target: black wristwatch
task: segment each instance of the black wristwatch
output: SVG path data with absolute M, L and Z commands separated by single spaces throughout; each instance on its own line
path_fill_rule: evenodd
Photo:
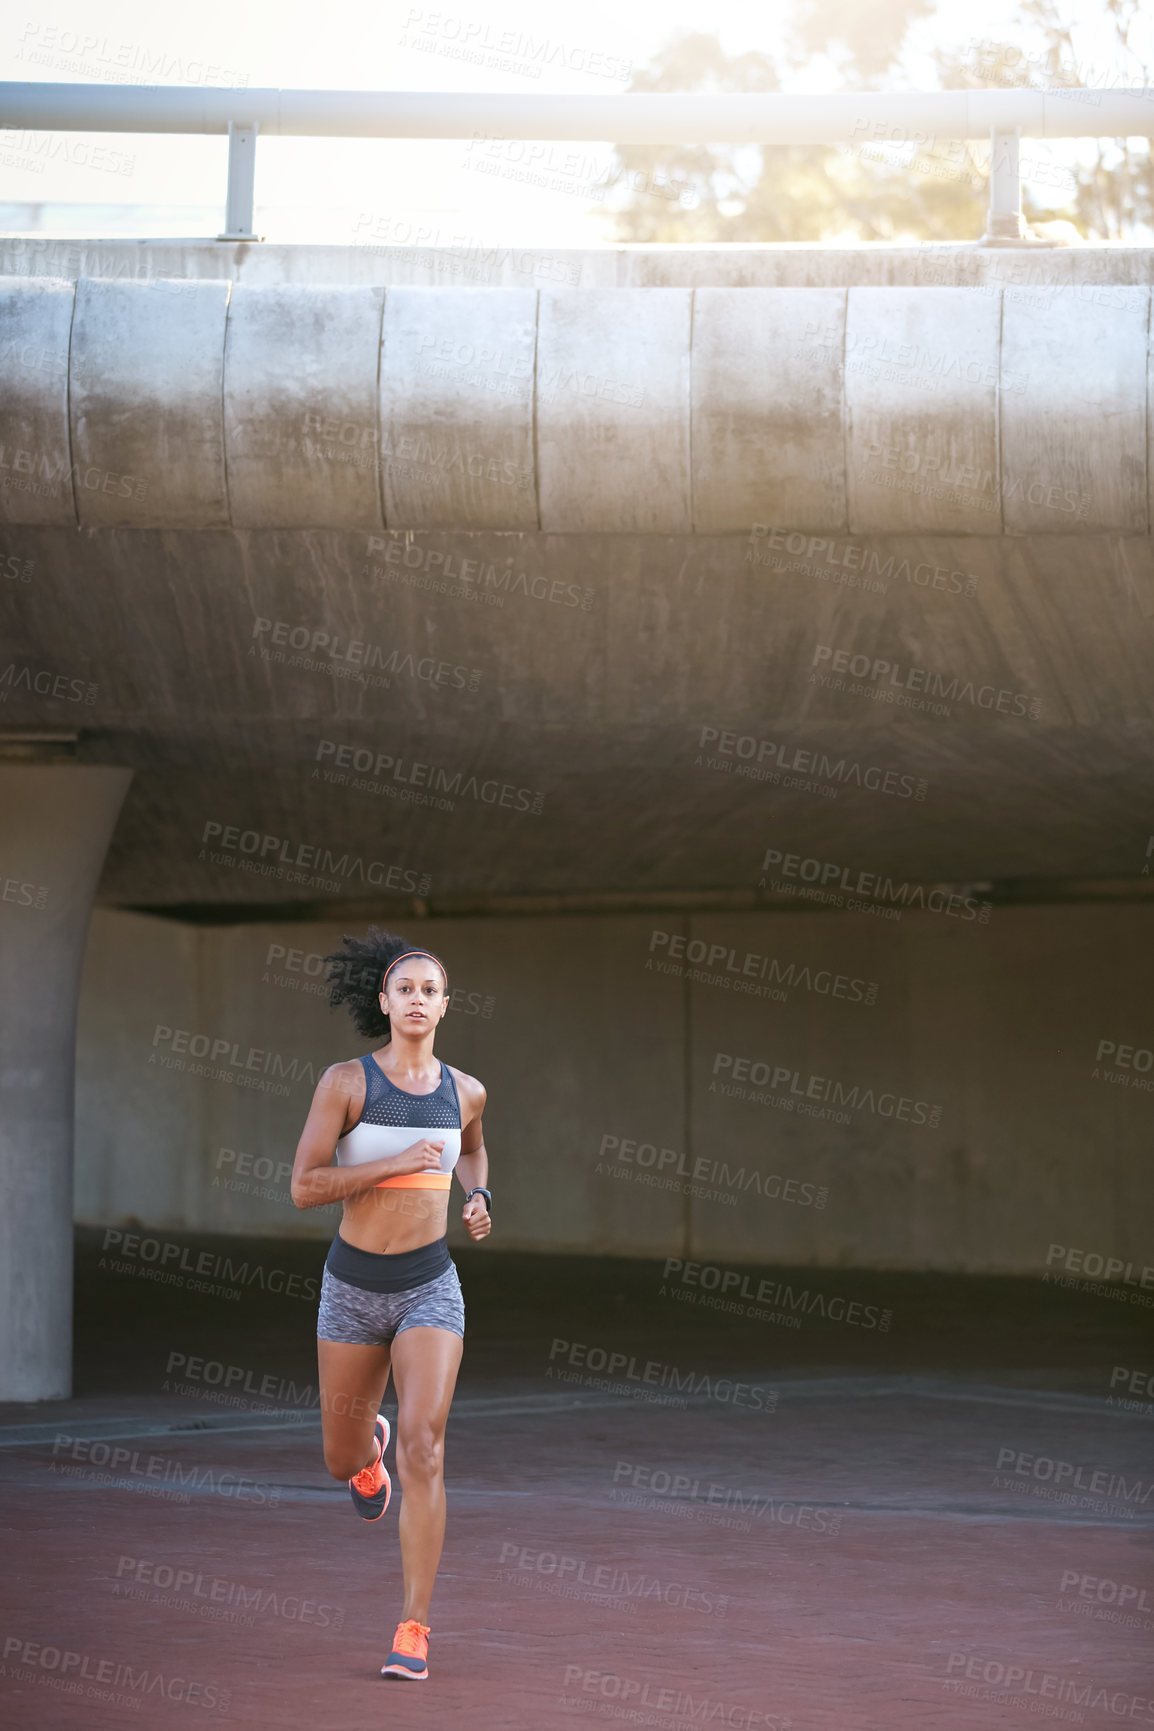
M 474 1196 L 479 1194 L 484 1196 L 488 1213 L 491 1215 L 492 1210 L 491 1193 L 486 1187 L 476 1187 L 467 1194 L 465 1201 L 466 1205 L 471 1201 Z

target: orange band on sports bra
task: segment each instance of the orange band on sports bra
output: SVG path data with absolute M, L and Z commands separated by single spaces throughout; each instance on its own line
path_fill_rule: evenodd
M 451 1188 L 452 1175 L 433 1172 L 420 1172 L 395 1176 L 379 1182 L 375 1187 L 383 1187 L 425 1189 L 445 1192 Z

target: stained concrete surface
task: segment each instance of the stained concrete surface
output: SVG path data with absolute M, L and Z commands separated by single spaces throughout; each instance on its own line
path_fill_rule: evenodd
M 861 1731 L 1030 1725 L 1041 1715 L 1094 1726 L 1149 1722 L 1154 1581 L 1151 1559 L 1150 1399 L 1131 1396 L 1116 1371 L 1151 1365 L 1149 1293 L 1134 1285 L 1075 1293 L 1038 1281 L 777 1269 L 772 1277 L 810 1295 L 800 1329 L 673 1299 L 661 1263 L 458 1253 L 468 1312 L 466 1354 L 447 1444 L 449 1532 L 432 1615 L 431 1683 L 401 1692 L 376 1677 L 400 1608 L 395 1502 L 379 1525 L 362 1525 L 322 1467 L 315 1407 L 314 1302 L 297 1291 L 320 1274 L 320 1245 L 178 1237 L 188 1262 L 229 1254 L 243 1295 L 212 1297 L 116 1270 L 98 1232 L 80 1233 L 77 1268 L 77 1394 L 70 1402 L 0 1409 L 0 1464 L 10 1588 L 0 1689 L 4 1722 L 44 1728 L 193 1725 L 218 1720 L 259 1727 L 437 1725 L 464 1713 L 481 1730 L 602 1722 Z M 627 1355 L 620 1395 L 568 1359 L 580 1347 Z M 854 1323 L 816 1313 L 816 1295 L 860 1303 Z M 100 1445 L 125 1449 L 110 1488 Z M 66 1676 L 116 1699 L 65 1691 Z M 891 1311 L 888 1332 L 860 1323 Z M 670 1369 L 695 1380 L 677 1395 Z
M 993 907 L 985 924 L 954 913 L 906 910 L 670 913 L 437 920 L 415 927 L 448 963 L 453 993 L 436 1051 L 489 1089 L 484 1121 L 504 1248 L 543 1253 L 692 1256 L 785 1264 L 1041 1274 L 1052 1241 L 1146 1262 L 1151 1211 L 1149 977 L 1152 909 L 1138 905 Z M 352 924 L 274 921 L 211 927 L 99 909 L 94 917 L 80 1005 L 76 1212 L 84 1223 L 291 1236 L 332 1233 L 331 1219 L 292 1207 L 287 1178 L 310 1098 L 323 1066 L 365 1050 L 343 1010 L 334 1014 L 324 995 L 322 960 Z M 751 857 L 783 832 L 748 835 Z M 1127 1068 L 1110 1064 L 1110 1047 L 1132 1046 Z

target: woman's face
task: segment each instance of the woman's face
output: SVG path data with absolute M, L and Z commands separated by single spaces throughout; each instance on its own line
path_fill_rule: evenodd
M 436 1026 L 446 1013 L 448 1006 L 445 977 L 437 963 L 430 958 L 419 955 L 401 961 L 388 975 L 385 991 L 380 994 L 381 1010 L 389 1017 L 392 1030 L 400 1028 L 415 1034 L 427 1032 Z

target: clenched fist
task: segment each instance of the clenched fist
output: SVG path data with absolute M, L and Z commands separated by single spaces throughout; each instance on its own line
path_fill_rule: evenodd
M 471 1239 L 478 1242 L 491 1232 L 491 1219 L 483 1197 L 475 1196 L 465 1204 L 462 1213 L 462 1220 Z
M 445 1142 L 443 1138 L 439 1140 L 425 1138 L 404 1151 L 399 1158 L 402 1163 L 399 1168 L 400 1173 L 418 1173 L 439 1170 Z

